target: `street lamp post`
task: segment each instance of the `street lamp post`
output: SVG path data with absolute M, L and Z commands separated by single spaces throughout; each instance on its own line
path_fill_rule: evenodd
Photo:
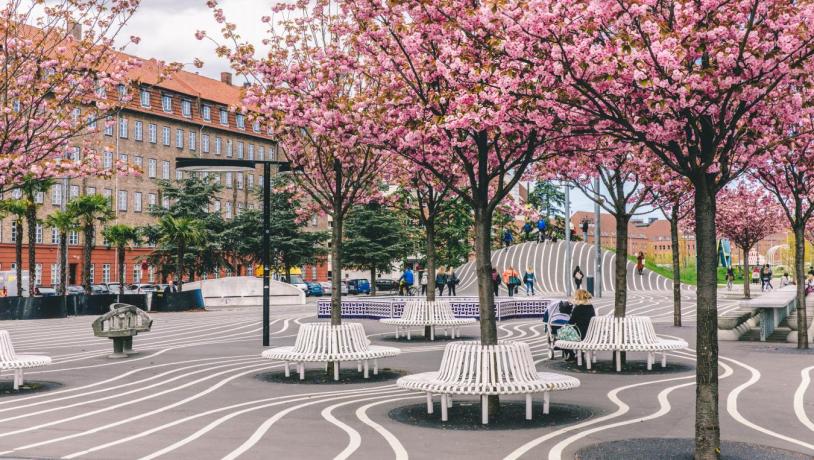
M 290 163 L 286 161 L 268 160 L 228 160 L 179 157 L 176 161 L 176 169 L 193 172 L 218 172 L 253 171 L 258 164 L 263 164 L 263 238 L 262 242 L 263 288 L 262 294 L 263 300 L 263 317 L 262 322 L 263 346 L 270 346 L 270 331 L 269 327 L 270 317 L 270 304 L 269 300 L 270 288 L 270 262 L 269 258 L 270 246 L 270 222 L 271 164 L 278 165 L 278 173 L 292 171 Z

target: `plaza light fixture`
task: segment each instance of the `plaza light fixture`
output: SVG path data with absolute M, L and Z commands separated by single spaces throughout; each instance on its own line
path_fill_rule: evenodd
M 272 165 L 276 165 L 278 173 L 298 171 L 302 168 L 292 168 L 290 162 L 274 160 L 250 160 L 208 159 L 188 157 L 178 157 L 176 161 L 176 169 L 181 171 L 214 173 L 227 172 L 247 172 L 254 171 L 257 165 L 263 165 L 263 240 L 262 244 L 263 284 L 263 346 L 269 346 L 270 336 L 269 324 L 270 318 L 269 296 L 270 292 L 270 263 L 269 259 L 270 239 L 270 195 L 271 185 L 270 174 Z

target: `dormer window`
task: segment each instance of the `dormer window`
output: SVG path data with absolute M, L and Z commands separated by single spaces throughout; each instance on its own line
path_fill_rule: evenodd
M 164 112 L 171 112 L 172 110 L 172 99 L 170 95 L 166 94 L 162 95 L 162 108 Z

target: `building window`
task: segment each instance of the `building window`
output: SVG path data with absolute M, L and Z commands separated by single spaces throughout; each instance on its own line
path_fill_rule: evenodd
M 149 193 L 148 196 L 148 210 L 156 206 L 157 202 L 157 195 L 154 193 Z
M 203 154 L 204 153 L 209 153 L 209 135 L 205 134 L 203 134 L 201 140 L 201 145 Z
M 180 149 L 184 149 L 184 133 L 183 129 L 178 128 L 177 130 L 176 128 L 176 147 Z
M 96 282 L 95 281 L 95 268 L 94 264 L 91 264 L 89 268 L 89 281 L 92 283 Z
M 134 192 L 134 206 L 133 208 L 135 212 L 142 212 L 142 192 Z
M 113 195 L 112 197 L 113 190 L 109 188 L 105 188 L 103 191 L 103 196 L 108 199 L 112 206 Z
M 175 175 L 176 181 L 180 181 L 183 180 L 183 171 L 176 169 Z
M 94 187 L 86 187 L 86 194 L 88 195 L 92 195 L 96 194 L 96 188 Z
M 78 197 L 80 194 L 80 187 L 77 185 L 71 185 L 69 191 L 69 198 L 72 199 Z
M 58 206 L 62 204 L 62 200 L 63 194 L 62 184 L 54 184 L 51 190 L 52 194 L 52 203 L 54 206 Z
M 140 96 L 141 107 L 149 108 L 151 104 L 150 97 L 150 92 L 146 89 L 141 89 Z
M 118 193 L 118 210 L 121 211 L 127 211 L 128 193 L 128 192 L 124 190 L 120 190 Z
M 170 145 L 170 128 L 168 127 L 163 127 L 162 130 L 162 137 L 163 145 L 168 146 Z
M 17 225 L 12 225 L 11 228 L 11 242 L 16 242 L 17 240 Z
M 162 96 L 162 108 L 164 112 L 171 112 L 172 110 L 172 99 L 170 95 L 164 94 Z
M 223 108 L 219 109 L 219 114 L 220 124 L 229 126 L 228 125 L 228 113 L 227 109 Z
M 170 179 L 170 165 L 169 161 L 164 160 L 163 162 L 162 160 L 162 177 L 165 181 Z
M 154 283 L 155 281 L 155 270 L 154 266 L 150 265 L 149 267 L 148 265 L 148 282 L 150 283 Z
M 79 108 L 74 108 L 71 113 L 71 116 L 72 120 L 75 124 L 78 123 L 81 117 L 81 109 Z
M 102 282 L 105 283 L 110 283 L 111 279 L 111 265 L 109 264 L 103 264 L 102 267 Z
M 203 105 L 201 110 L 202 112 L 202 117 L 204 121 L 211 121 L 211 106 L 207 105 Z
M 148 127 L 149 137 L 149 141 L 154 144 L 157 143 L 157 126 L 154 124 L 149 124 Z
M 232 172 L 226 172 L 225 175 L 225 184 L 226 188 L 232 188 L 233 179 L 232 176 Z
M 128 131 L 129 131 L 127 118 L 123 117 L 119 118 L 119 134 L 120 138 L 124 138 L 124 139 L 128 138 Z
M 35 194 L 35 198 L 34 199 L 36 204 L 43 204 L 44 202 L 44 192 L 40 191 Z
M 253 130 L 255 133 L 259 133 L 260 131 L 260 122 L 258 121 L 254 121 L 253 124 Z
M 81 148 L 79 147 L 73 147 L 69 153 L 69 159 L 75 162 L 79 162 L 81 159 Z
M 43 228 L 42 224 L 36 224 L 35 231 L 35 243 L 38 244 L 42 244 L 43 242 Z
M 170 201 L 169 198 L 165 197 L 162 197 L 162 207 L 165 209 L 169 209 L 170 205 Z
M 222 150 L 222 140 L 219 136 L 215 136 L 215 155 L 220 155 Z
M 264 147 L 262 146 L 258 146 L 258 160 L 260 161 L 264 161 Z
M 241 172 L 237 172 L 236 174 L 236 178 L 237 188 L 242 190 L 243 188 L 243 173 Z
M 221 204 L 220 200 L 217 200 L 213 202 L 213 211 L 215 212 L 219 212 L 221 209 Z
M 252 161 L 254 160 L 254 145 L 252 144 L 248 144 L 248 159 Z
M 250 190 L 251 189 L 254 187 L 254 175 L 252 174 L 248 174 L 247 177 L 247 186 Z
M 134 264 L 133 267 L 133 283 L 137 283 L 135 284 L 141 283 L 141 277 L 142 273 L 140 264 Z
M 140 169 L 143 168 L 143 157 L 139 156 L 135 156 L 134 159 L 134 165 L 138 168 Z
M 233 143 L 231 139 L 228 139 L 226 143 L 226 155 L 229 159 L 230 158 L 233 156 Z
M 52 285 L 57 285 L 59 282 L 59 264 L 51 264 L 51 281 Z
M 79 243 L 79 235 L 78 231 L 73 231 L 69 232 L 68 237 L 68 244 L 71 245 L 78 245 Z
M 128 162 L 128 155 L 125 153 L 120 153 L 119 158 L 120 162 L 127 164 Z
M 232 218 L 232 203 L 228 201 L 225 204 L 225 217 L 228 218 Z
M 106 119 L 104 130 L 104 134 L 107 136 L 113 136 L 114 124 L 114 122 L 111 116 L 107 116 Z
M 124 84 L 119 84 L 117 87 L 118 97 L 119 95 L 119 100 L 123 100 L 127 97 L 128 93 L 127 88 Z
M 237 127 L 240 129 L 245 129 L 245 119 L 243 114 L 237 114 L 235 115 L 236 123 Z
M 42 264 L 35 264 L 35 285 L 39 286 L 42 285 Z
M 182 100 L 182 115 L 186 117 L 191 117 L 192 113 L 192 105 L 191 101 L 187 100 Z
M 189 148 L 192 152 L 196 150 L 197 138 L 197 134 L 194 130 L 190 130 L 189 135 Z
M 148 177 L 151 178 L 156 178 L 157 160 L 155 159 L 150 158 L 152 159 L 148 159 Z
M 258 178 L 258 185 L 259 187 L 263 187 L 264 185 L 264 177 L 263 175 L 259 175 Z
M 95 117 L 93 116 L 88 116 L 86 120 L 87 125 L 89 129 L 95 131 L 97 128 L 97 122 Z
M 137 121 L 135 122 L 134 131 L 134 139 L 137 141 L 143 141 L 143 122 L 141 121 Z
M 239 159 L 243 159 L 244 157 L 244 144 L 242 141 L 238 141 L 237 144 L 237 158 Z
M 105 151 L 103 157 L 103 167 L 106 169 L 112 169 L 113 153 L 109 151 Z

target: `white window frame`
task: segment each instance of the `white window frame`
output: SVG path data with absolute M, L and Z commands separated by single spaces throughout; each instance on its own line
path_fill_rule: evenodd
M 110 283 L 111 281 L 111 264 L 103 264 L 102 267 L 102 282 L 105 283 Z
M 119 137 L 123 139 L 127 139 L 129 134 L 129 128 L 128 119 L 125 117 L 119 117 Z
M 157 142 L 157 125 L 152 123 L 151 122 L 148 126 L 149 140 L 150 143 L 156 144 Z
M 163 127 L 162 128 L 162 142 L 164 146 L 170 146 L 171 144 L 171 130 L 169 127 L 165 126 Z
M 185 117 L 190 118 L 192 115 L 192 103 L 190 100 L 186 99 L 182 99 L 181 105 L 182 109 L 182 115 Z
M 152 158 L 148 159 L 148 177 L 151 178 L 156 178 L 157 170 L 157 160 Z
M 184 130 L 181 128 L 176 128 L 176 148 L 183 149 L 184 147 Z
M 228 110 L 225 108 L 220 108 L 219 111 L 219 121 L 221 125 L 228 126 Z
M 191 129 L 189 132 L 189 137 L 188 142 L 190 151 L 195 151 L 197 146 L 197 132 Z
M 162 110 L 165 112 L 172 112 L 172 96 L 167 94 L 162 94 Z
M 207 134 L 202 134 L 201 141 L 201 148 L 203 153 L 209 153 L 209 135 Z
M 142 212 L 142 192 L 138 191 L 134 191 L 134 199 L 133 208 L 134 212 Z
M 137 120 L 136 122 L 135 120 L 134 131 L 134 140 L 139 141 L 143 141 L 143 122 L 139 120 Z
M 167 180 L 171 179 L 170 178 L 170 162 L 166 160 L 162 160 L 162 179 Z
M 125 212 L 128 210 L 128 192 L 125 190 L 119 190 L 117 198 L 117 210 Z
M 202 117 L 203 120 L 209 122 L 211 121 L 211 106 L 207 104 L 203 104 L 201 109 Z
M 149 90 L 142 88 L 140 94 L 140 101 L 141 107 L 150 108 L 151 106 L 151 96 Z

